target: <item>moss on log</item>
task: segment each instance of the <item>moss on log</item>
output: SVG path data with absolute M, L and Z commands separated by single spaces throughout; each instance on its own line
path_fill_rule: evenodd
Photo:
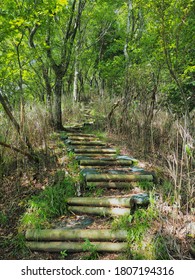
M 106 146 L 106 144 L 101 142 L 102 141 L 91 141 L 85 142 L 87 141 L 83 142 L 85 141 L 72 141 L 72 139 L 69 143 L 70 145 L 75 146 L 85 146 L 87 148 L 89 146 L 98 146 L 96 147 L 101 146 Z
M 82 156 L 94 158 L 101 158 L 103 156 L 108 158 L 112 157 L 116 155 L 116 153 L 101 153 L 103 154 L 97 153 L 85 153 L 75 152 L 77 156 Z
M 120 182 L 87 182 L 86 185 L 86 187 L 92 186 L 97 187 L 107 188 L 120 189 L 132 189 L 136 186 L 134 184 L 136 184 L 134 181 L 132 186 L 132 183 Z
M 94 136 L 95 137 L 88 136 L 90 137 L 75 136 L 77 135 L 73 136 L 67 136 L 70 141 L 77 141 L 81 142 L 92 141 L 99 141 L 99 139 Z
M 144 181 L 153 181 L 153 176 L 151 175 L 130 174 L 129 174 L 87 174 L 86 177 L 86 181 L 89 182 L 110 182 L 108 181 L 115 182 L 127 182 Z
M 134 163 L 130 160 L 81 160 L 80 163 L 81 166 L 130 166 Z
M 76 241 L 74 240 L 81 241 L 87 239 L 95 241 L 108 241 L 115 240 L 122 241 L 126 240 L 127 234 L 127 232 L 123 230 L 116 231 L 112 231 L 109 229 L 47 229 L 43 230 L 27 230 L 25 236 L 26 240 L 33 241 Z
M 98 138 L 96 136 L 92 134 L 88 134 L 80 133 L 74 132 L 76 133 L 67 133 L 67 136 L 73 137 L 71 136 L 76 137 L 82 137 L 89 138 L 87 137 L 92 138 Z
M 76 153 L 77 153 L 85 154 L 83 153 L 91 154 L 89 153 L 102 154 L 115 154 L 116 152 L 116 150 L 115 149 L 97 148 L 80 148 L 78 149 L 74 149 L 75 154 Z
M 78 214 L 88 214 L 102 216 L 121 216 L 126 214 L 130 214 L 130 208 L 115 208 L 103 207 L 79 206 L 68 206 L 68 210 L 71 212 Z
M 87 250 L 84 242 L 81 243 L 77 242 L 26 242 L 26 246 L 31 250 L 36 251 L 55 252 L 67 251 L 70 252 L 77 252 L 90 251 L 90 246 L 88 250 Z M 99 252 L 121 252 L 127 249 L 128 244 L 124 242 L 115 243 L 109 242 L 91 242 L 91 245 Z
M 130 208 L 130 201 L 131 197 L 73 197 L 67 199 L 67 204 L 70 205 L 75 205 L 90 206 L 94 206 L 111 207 L 125 207 Z
M 79 145 L 72 145 L 71 143 L 67 144 L 70 145 L 70 146 L 75 153 L 77 153 L 76 151 L 77 149 L 81 150 L 79 149 L 85 150 L 83 149 L 88 150 L 88 149 L 92 150 L 92 149 L 94 150 L 98 150 L 104 148 L 102 149 L 106 149 L 106 145 L 105 147 L 103 146 L 98 146 L 94 144 L 95 145 L 88 145 L 86 146 L 78 144 Z M 93 153 L 95 151 L 92 151 L 92 152 Z

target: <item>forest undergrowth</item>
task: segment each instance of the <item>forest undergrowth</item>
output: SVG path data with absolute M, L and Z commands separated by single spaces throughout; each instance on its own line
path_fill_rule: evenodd
M 151 138 L 144 144 L 143 123 L 139 110 L 130 112 L 125 123 L 119 123 L 121 113 L 119 105 L 112 113 L 112 119 L 109 119 L 111 111 L 115 103 L 110 101 L 109 106 L 104 106 L 105 102 L 96 100 L 90 104 L 92 114 L 96 121 L 92 131 L 99 137 L 115 146 L 121 154 L 127 154 L 140 160 L 140 166 L 150 170 L 156 170 L 157 182 L 153 191 L 159 194 L 155 206 L 158 210 L 158 216 L 150 229 L 150 234 L 146 235 L 146 244 L 150 244 L 147 238 L 153 232 L 157 236 L 156 243 L 163 244 L 160 252 L 162 258 L 175 259 L 191 259 L 190 248 L 194 241 L 195 226 L 194 175 L 194 164 L 192 144 L 192 137 L 185 129 L 183 120 L 175 120 L 163 112 L 159 112 L 151 128 Z M 73 159 L 60 139 L 60 135 L 54 131 L 48 122 L 47 110 L 43 110 L 39 107 L 29 107 L 26 113 L 26 130 L 39 158 L 39 164 L 32 162 L 21 154 L 11 149 L 0 147 L 1 167 L 1 178 L 0 213 L 1 233 L 0 242 L 1 258 L 6 259 L 41 258 L 46 259 L 61 258 L 55 254 L 40 254 L 29 252 L 25 246 L 24 239 L 22 232 L 29 226 L 42 227 L 48 225 L 52 218 L 65 214 L 65 204 L 58 198 L 67 194 L 68 188 L 75 195 L 75 187 L 67 187 L 81 179 L 76 175 L 77 169 L 76 163 L 71 163 Z M 22 149 L 20 140 L 7 119 L 2 117 L 1 126 L 3 134 L 7 142 Z M 79 122 L 81 117 L 80 110 L 80 105 L 64 107 L 64 124 Z M 144 254 L 143 243 L 140 251 L 134 247 L 137 251 L 133 258 L 149 258 L 153 256 Z M 54 212 L 50 211 L 52 203 L 56 203 Z M 43 212 L 36 211 L 36 207 L 40 210 L 42 206 Z M 60 193 L 54 189 L 56 185 Z M 65 189 L 60 187 L 66 185 Z M 132 258 L 131 253 L 128 257 Z

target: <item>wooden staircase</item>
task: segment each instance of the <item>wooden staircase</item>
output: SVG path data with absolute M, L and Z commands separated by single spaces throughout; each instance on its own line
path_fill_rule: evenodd
M 125 215 L 129 215 L 138 207 L 147 207 L 150 201 L 148 193 L 142 192 L 137 192 L 133 184 L 145 181 L 150 182 L 154 181 L 154 174 L 137 167 L 138 161 L 131 157 L 118 154 L 116 149 L 112 147 L 108 144 L 103 142 L 96 136 L 92 134 L 85 133 L 84 129 L 86 125 L 93 125 L 93 121 L 88 122 L 81 124 L 66 127 L 67 133 L 63 139 L 69 150 L 73 152 L 78 163 L 79 167 L 84 179 L 84 186 L 82 189 L 80 197 L 72 197 L 67 199 L 68 211 L 77 215 L 92 215 L 96 217 L 112 217 Z M 118 231 L 114 231 L 110 228 L 98 229 L 90 229 L 86 227 L 83 229 L 67 228 L 36 230 L 27 230 L 26 234 L 27 246 L 32 250 L 38 251 L 57 252 L 65 250 L 68 252 L 79 252 L 83 251 L 84 240 L 88 239 L 98 252 L 120 252 L 126 250 L 128 246 L 126 239 L 128 233 L 124 230 Z M 99 197 L 92 196 L 87 198 L 84 193 L 91 187 L 95 189 L 101 189 L 107 193 Z M 86 108 L 84 112 L 85 118 L 91 120 L 90 109 Z M 117 190 L 117 195 L 114 194 Z

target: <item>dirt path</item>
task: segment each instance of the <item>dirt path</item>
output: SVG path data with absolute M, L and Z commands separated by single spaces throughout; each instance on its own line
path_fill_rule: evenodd
M 82 124 L 66 127 L 67 132 L 65 142 L 69 150 L 74 153 L 79 165 L 80 171 L 83 177 L 81 186 L 78 186 L 77 197 L 69 198 L 67 202 L 69 211 L 73 217 L 63 220 L 60 224 L 56 224 L 56 228 L 45 230 L 30 230 L 26 232 L 27 246 L 33 251 L 58 252 L 65 251 L 69 253 L 77 253 L 85 251 L 90 251 L 101 252 L 112 254 L 124 252 L 128 248 L 127 237 L 127 232 L 118 230 L 113 231 L 111 228 L 111 222 L 112 218 L 129 215 L 135 211 L 137 207 L 146 207 L 149 203 L 149 198 L 148 194 L 140 190 L 138 186 L 140 182 L 147 182 L 151 183 L 155 180 L 152 173 L 137 167 L 138 161 L 125 155 L 118 154 L 116 149 L 110 147 L 109 144 L 103 142 L 93 134 L 85 133 L 85 127 L 93 125 L 93 120 Z M 91 119 L 89 108 L 84 111 L 86 119 Z

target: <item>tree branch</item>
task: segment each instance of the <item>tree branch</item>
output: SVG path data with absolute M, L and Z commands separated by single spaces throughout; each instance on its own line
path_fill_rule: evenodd
M 39 26 L 36 22 L 33 28 L 30 33 L 29 40 L 29 44 L 31 48 L 35 48 L 35 45 L 33 40 L 34 38 L 34 36 Z
M 27 152 L 21 150 L 11 145 L 0 141 L 0 145 L 4 147 L 8 148 L 16 152 L 28 157 L 29 159 L 37 162 L 37 158 L 36 158 Z

